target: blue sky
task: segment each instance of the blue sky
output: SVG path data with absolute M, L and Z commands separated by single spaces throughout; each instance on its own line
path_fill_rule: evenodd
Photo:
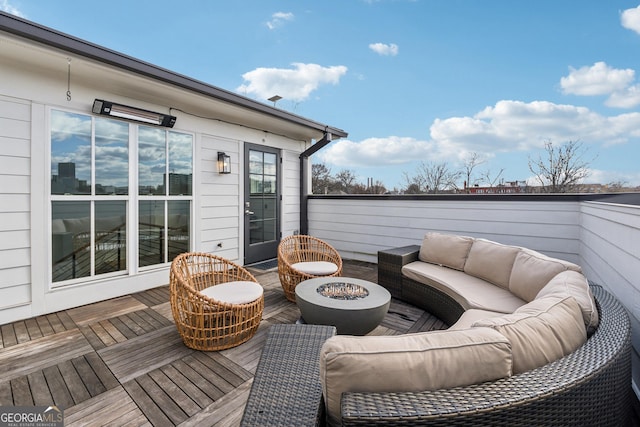
M 287 0 L 217 1 L 113 0 L 106 2 L 59 0 L 0 0 L 0 9 L 81 38 L 263 102 L 273 95 L 283 96 L 276 107 L 346 130 L 350 137 L 336 141 L 314 156 L 314 162 L 323 162 L 334 172 L 352 170 L 364 184 L 369 177 L 383 182 L 389 189 L 405 185 L 404 172 L 412 176 L 420 162 L 446 163 L 456 170 L 471 153 L 476 153 L 485 161 L 475 169 L 476 178 L 485 175 L 511 181 L 532 179 L 527 160 L 542 155 L 545 140 L 558 144 L 578 139 L 586 150 L 585 157 L 591 168 L 587 182 L 607 183 L 617 181 L 638 187 L 640 181 L 640 1 L 602 0 L 520 2 L 511 0 Z

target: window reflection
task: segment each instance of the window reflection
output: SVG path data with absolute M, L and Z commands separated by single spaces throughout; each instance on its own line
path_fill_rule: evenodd
M 95 192 L 98 196 L 102 194 L 123 195 L 128 194 L 128 164 L 129 156 L 128 143 L 129 137 L 128 133 L 129 129 L 129 125 L 123 122 L 104 118 L 95 118 Z
M 95 274 L 99 274 L 118 271 L 123 271 L 127 269 L 127 260 L 126 205 L 126 201 L 97 201 L 95 204 L 95 233 L 94 237 L 95 245 Z
M 89 116 L 64 112 L 53 110 L 51 114 L 51 190 L 52 194 L 91 194 L 91 120 Z
M 165 232 L 164 207 L 165 201 L 158 200 L 139 201 L 139 265 L 141 267 L 165 262 L 165 251 L 164 246 Z
M 189 251 L 190 245 L 190 201 L 168 201 L 168 262 L 170 262 L 179 254 Z
M 52 234 L 52 272 L 54 282 L 82 277 L 91 276 L 91 262 L 90 239 L 91 224 L 90 211 L 90 202 L 52 202 L 51 226 Z
M 166 133 L 164 130 L 143 126 L 139 126 L 139 133 L 138 141 L 139 195 L 165 195 L 166 158 Z
M 175 132 L 169 132 L 169 195 L 192 195 L 192 136 L 187 134 L 183 134 Z

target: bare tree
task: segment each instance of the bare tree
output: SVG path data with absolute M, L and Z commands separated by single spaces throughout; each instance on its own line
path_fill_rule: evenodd
M 504 171 L 504 168 L 501 168 L 499 172 L 494 176 L 492 176 L 491 171 L 489 169 L 485 171 L 482 175 L 482 177 L 487 183 L 491 188 L 495 187 L 497 183 Z
M 337 174 L 335 178 L 337 182 L 336 183 L 341 191 L 348 194 L 352 194 L 356 190 L 356 186 L 358 185 L 356 176 L 354 172 L 349 170 L 342 170 Z
M 470 192 L 469 188 L 476 184 L 477 180 L 472 181 L 472 175 L 475 168 L 481 164 L 486 163 L 477 152 L 472 152 L 465 158 L 464 163 L 464 173 L 466 178 L 465 183 L 465 188 L 466 192 Z
M 530 157 L 528 162 L 529 168 L 541 185 L 544 192 L 557 193 L 562 193 L 574 191 L 577 184 L 589 175 L 588 171 L 589 161 L 584 160 L 584 155 L 586 151 L 580 142 L 570 140 L 559 146 L 554 146 L 550 140 L 545 143 L 546 158 L 539 157 L 535 160 Z
M 312 166 L 312 190 L 313 194 L 324 194 L 329 193 L 332 182 L 331 173 L 330 169 L 323 164 L 317 164 L 313 163 Z
M 406 173 L 404 175 L 407 182 L 407 193 L 432 193 L 436 194 L 446 190 L 453 190 L 457 188 L 457 182 L 462 176 L 462 171 L 453 171 L 446 162 L 438 163 L 428 162 L 430 163 L 421 162 L 417 169 L 415 175 L 411 176 Z

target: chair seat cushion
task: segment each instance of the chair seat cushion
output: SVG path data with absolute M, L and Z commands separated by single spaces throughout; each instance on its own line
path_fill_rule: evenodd
M 300 262 L 292 264 L 292 268 L 303 273 L 316 276 L 320 276 L 329 275 L 333 274 L 338 271 L 338 266 L 332 262 L 324 261 L 315 261 L 313 262 Z
M 200 291 L 200 293 L 208 297 L 217 301 L 233 304 L 246 304 L 255 301 L 263 295 L 263 289 L 261 285 L 255 282 L 247 281 L 233 281 L 211 286 Z

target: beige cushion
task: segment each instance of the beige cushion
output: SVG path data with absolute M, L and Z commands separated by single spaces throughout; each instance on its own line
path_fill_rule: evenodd
M 447 329 L 450 330 L 458 330 L 471 328 L 474 323 L 481 320 L 488 319 L 505 315 L 505 313 L 498 312 L 478 309 L 470 309 L 466 310 L 456 322 Z
M 312 262 L 302 262 L 291 264 L 292 268 L 303 273 L 311 275 L 318 276 L 330 275 L 334 273 L 338 270 L 338 266 L 332 262 L 324 261 L 314 261 Z
M 458 331 L 441 331 L 393 336 L 335 336 L 328 339 L 322 347 L 320 355 L 320 376 L 330 422 L 334 425 L 340 425 L 340 401 L 342 393 L 347 391 L 382 392 L 433 390 L 483 382 L 511 376 L 512 362 L 510 344 L 504 336 L 488 328 L 477 328 Z
M 453 269 L 420 261 L 416 261 L 405 265 L 402 269 L 402 274 L 409 278 L 439 290 L 448 295 L 465 309 L 479 309 L 507 313 L 511 313 L 526 303 L 508 290 L 492 284 L 484 280 Z
M 589 334 L 593 333 L 599 322 L 599 317 L 596 304 L 593 296 L 589 287 L 587 279 L 581 274 L 575 271 L 565 271 L 552 278 L 549 282 L 538 294 L 536 298 L 543 298 L 551 296 L 558 296 L 569 295 L 573 297 L 580 307 L 585 325 Z
M 555 276 L 566 269 L 564 264 L 552 258 L 541 256 L 531 251 L 521 251 L 516 255 L 509 281 L 509 290 L 522 299 L 528 302 L 532 301 L 543 287 Z
M 518 309 L 512 314 L 479 321 L 473 324 L 473 327 L 490 327 L 507 337 L 511 343 L 513 356 L 513 374 L 520 373 L 545 365 L 573 352 L 585 342 L 587 337 L 580 308 L 574 298 L 569 296 L 561 297 L 551 296 L 537 299 Z
M 227 282 L 206 288 L 200 291 L 201 294 L 217 301 L 233 304 L 246 304 L 255 301 L 263 295 L 263 289 L 261 285 L 255 282 L 247 281 L 235 281 L 231 282 Z
M 580 266 L 576 264 L 562 259 L 550 257 L 549 256 L 531 249 L 521 247 L 520 250 L 529 253 L 541 258 L 548 259 L 558 262 L 564 265 L 566 270 L 571 270 L 576 271 L 582 273 L 582 270 Z
M 473 244 L 469 252 L 464 268 L 465 273 L 488 281 L 503 288 L 508 289 L 510 276 L 516 255 L 521 250 L 516 247 L 504 245 L 486 240 L 482 239 L 476 239 Z
M 86 232 L 90 232 L 91 226 L 90 219 L 88 216 L 83 218 L 79 218 L 65 219 L 63 220 L 65 227 L 66 231 L 75 234 Z
M 67 231 L 65 227 L 64 221 L 61 219 L 53 219 L 51 223 L 51 229 L 52 233 L 63 233 Z
M 419 253 L 419 259 L 422 261 L 437 264 L 459 270 L 463 270 L 469 251 L 473 242 L 473 238 L 469 237 L 452 235 L 430 232 L 425 235 Z

